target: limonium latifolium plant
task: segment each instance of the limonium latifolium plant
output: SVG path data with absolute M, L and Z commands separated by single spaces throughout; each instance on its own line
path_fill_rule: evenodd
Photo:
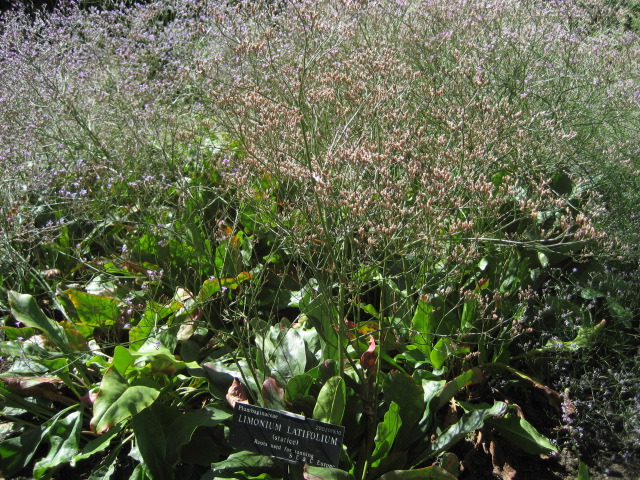
M 605 355 L 630 355 L 638 332 L 634 273 L 637 261 L 639 44 L 622 11 L 599 1 L 333 0 L 250 1 L 161 0 L 132 5 L 66 3 L 50 13 L 4 11 L 0 21 L 0 303 L 1 405 L 0 470 L 8 476 L 119 478 L 308 478 L 332 479 L 473 478 L 483 460 L 499 478 L 514 478 L 522 456 L 550 466 L 560 450 L 587 460 L 581 425 L 601 415 L 583 408 L 590 404 L 584 382 L 571 382 L 570 371 L 584 372 Z M 231 406 L 240 400 L 348 427 L 337 469 L 289 466 L 253 453 L 230 450 Z M 638 424 L 628 394 L 637 362 L 626 362 L 617 400 L 625 417 L 616 438 L 621 443 Z M 576 474 L 590 467 L 576 459 Z

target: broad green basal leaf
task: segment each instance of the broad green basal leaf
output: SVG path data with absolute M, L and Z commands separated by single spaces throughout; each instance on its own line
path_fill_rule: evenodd
M 430 355 L 432 348 L 432 335 L 434 331 L 432 316 L 433 309 L 434 307 L 428 303 L 421 301 L 419 301 L 415 312 L 411 322 L 411 328 L 417 332 L 412 339 L 412 344 L 422 351 L 426 356 Z
M 77 452 L 77 445 L 79 440 L 80 426 L 82 419 L 81 413 L 77 411 L 78 406 L 74 405 L 55 414 L 41 426 L 18 437 L 15 437 L 0 443 L 0 472 L 9 477 L 16 474 L 30 463 L 34 455 L 44 440 L 49 440 L 51 447 L 49 454 L 37 464 L 34 473 L 34 478 L 40 478 L 47 468 L 57 465 L 56 453 L 60 454 L 64 462 L 69 461 Z
M 55 346 L 63 352 L 70 353 L 71 349 L 69 345 L 63 328 L 57 323 L 47 317 L 42 311 L 32 296 L 27 294 L 21 294 L 11 290 L 8 295 L 9 303 L 12 312 L 15 318 L 29 327 L 36 328 L 43 331 Z
M 378 465 L 382 459 L 388 455 L 396 438 L 396 436 L 402 425 L 402 421 L 399 412 L 399 406 L 395 402 L 391 402 L 389 409 L 385 414 L 383 421 L 378 424 L 375 440 L 375 448 L 371 456 L 371 465 L 374 467 Z
M 346 386 L 344 380 L 340 377 L 336 376 L 329 379 L 322 388 L 319 394 L 318 399 L 313 412 L 313 418 L 316 420 L 336 425 L 340 425 L 344 413 L 346 401 Z
M 230 455 L 226 460 L 212 464 L 212 469 L 211 473 L 215 475 L 209 478 L 214 478 L 217 473 L 224 477 L 230 477 L 229 473 L 237 472 L 254 473 L 263 473 L 268 470 L 272 470 L 276 468 L 276 463 L 268 457 L 250 452 L 242 451 Z
M 410 429 L 421 419 L 425 409 L 425 403 L 423 400 L 423 389 L 414 378 L 400 372 L 391 372 L 385 378 L 383 384 L 383 390 L 386 403 L 393 401 L 399 405 L 399 413 L 402 420 L 402 427 L 398 436 L 398 441 L 404 445 L 404 441 Z
M 591 477 L 587 466 L 584 462 L 580 461 L 579 462 L 578 471 L 578 475 L 576 479 L 577 480 L 591 480 Z
M 132 424 L 139 452 L 143 459 L 145 464 L 154 480 L 174 480 L 175 474 L 171 464 L 166 460 L 167 442 L 168 435 L 165 432 L 160 421 L 156 416 L 152 408 L 146 408 L 132 418 Z
M 93 470 L 87 480 L 110 480 L 115 471 L 117 463 L 116 459 L 121 449 L 123 444 L 119 444 L 114 447 L 109 453 Z
M 133 356 L 129 350 L 120 345 L 117 345 L 114 350 L 113 356 L 111 364 L 121 375 L 126 376 L 128 371 L 133 370 L 133 365 L 136 357 Z
M 339 469 L 333 468 L 316 467 L 312 466 L 306 466 L 304 473 L 304 480 L 355 480 L 354 476 L 347 472 Z
M 435 410 L 437 410 L 445 405 L 463 388 L 470 385 L 481 383 L 485 378 L 484 372 L 476 366 L 455 378 L 446 384 L 438 396 Z
M 309 395 L 309 391 L 313 383 L 313 377 L 310 375 L 304 374 L 302 375 L 298 375 L 289 380 L 285 392 L 285 399 L 287 403 L 292 405 L 305 411 L 312 411 L 315 405 L 316 400 L 313 396 Z
M 281 385 L 286 386 L 289 380 L 294 377 L 304 373 L 306 364 L 307 356 L 306 345 L 303 338 L 296 329 L 290 328 L 282 331 L 278 326 L 272 326 L 264 336 L 256 336 L 256 345 L 262 352 L 264 360 L 272 375 Z
M 131 386 L 114 367 L 110 367 L 106 372 L 101 383 L 94 405 L 94 413 L 91 422 L 91 429 L 98 434 L 105 432 L 119 423 L 133 416 L 152 404 L 158 396 L 160 392 L 156 389 L 146 386 Z
M 231 418 L 232 414 L 211 405 L 209 407 L 179 415 L 168 427 L 168 433 L 166 441 L 166 460 L 173 465 L 177 464 L 180 459 L 180 452 L 183 446 L 189 443 L 197 429 L 201 427 L 211 427 L 219 425 Z
M 85 293 L 77 290 L 66 290 L 65 292 L 71 301 L 81 322 L 94 327 L 114 324 L 118 320 L 120 313 L 118 305 L 118 301 L 110 297 Z
M 16 437 L 11 438 L 0 443 L 0 471 L 9 478 L 17 473 L 30 463 L 42 439 L 42 429 L 35 429 Z
M 389 472 L 381 476 L 378 480 L 425 480 L 429 479 L 436 480 L 456 480 L 456 477 L 444 469 L 438 466 L 432 466 L 427 468 L 412 470 L 402 470 Z
M 426 450 L 418 459 L 413 462 L 413 465 L 418 465 L 431 458 L 445 451 L 454 445 L 468 434 L 482 427 L 486 418 L 489 417 L 503 415 L 507 409 L 507 405 L 503 402 L 495 402 L 493 406 L 489 408 L 474 410 L 467 413 L 455 424 L 446 429 Z
M 82 427 L 83 416 L 81 407 L 53 423 L 44 433 L 43 440 L 50 444 L 50 448 L 48 454 L 42 459 L 35 464 L 33 475 L 36 480 L 42 478 L 47 472 L 50 469 L 71 461 L 79 452 L 80 438 Z
M 557 452 L 557 448 L 545 437 L 538 432 L 528 421 L 512 414 L 501 418 L 496 418 L 488 419 L 487 422 L 490 425 L 504 437 L 526 452 L 532 455 L 547 454 L 551 452 Z
M 116 426 L 105 433 L 89 441 L 82 449 L 79 454 L 73 457 L 70 462 L 70 466 L 74 467 L 76 463 L 108 448 L 114 437 L 116 437 L 121 430 L 121 426 Z
M 444 337 L 439 339 L 431 352 L 429 357 L 431 362 L 435 369 L 439 369 L 443 366 L 449 355 L 448 351 L 451 341 L 448 337 Z

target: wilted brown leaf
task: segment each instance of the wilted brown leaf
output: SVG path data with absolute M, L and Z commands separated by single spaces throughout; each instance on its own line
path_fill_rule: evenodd
M 238 379 L 234 378 L 231 386 L 230 386 L 226 395 L 226 399 L 232 408 L 235 408 L 235 404 L 239 402 L 242 403 L 249 403 L 244 386 L 242 384 Z
M 10 376 L 5 376 L 0 380 L 10 389 L 17 394 L 24 397 L 38 397 L 61 403 L 68 405 L 73 405 L 78 402 L 59 393 L 58 388 L 63 386 L 63 382 L 59 378 L 53 377 L 32 377 Z
M 369 346 L 368 350 L 363 353 L 360 360 L 361 365 L 364 370 L 369 370 L 375 366 L 377 360 L 377 356 L 375 352 L 376 345 L 374 337 L 370 334 Z

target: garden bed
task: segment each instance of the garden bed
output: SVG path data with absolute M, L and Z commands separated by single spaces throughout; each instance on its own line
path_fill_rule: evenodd
M 640 397 L 638 310 L 638 209 L 639 45 L 631 7 L 594 2 L 397 2 L 377 1 L 214 2 L 163 0 L 130 6 L 68 6 L 46 13 L 3 12 L 0 42 L 0 165 L 4 171 L 0 184 L 0 469 L 7 478 L 296 479 L 634 478 L 639 475 Z M 240 401 L 346 428 L 336 468 L 291 466 L 255 453 L 231 448 L 233 406 Z

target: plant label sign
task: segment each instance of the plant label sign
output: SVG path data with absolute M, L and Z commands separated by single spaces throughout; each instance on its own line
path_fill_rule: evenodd
M 323 467 L 337 467 L 339 459 L 344 432 L 344 427 L 312 420 L 292 413 L 272 410 L 238 402 L 235 406 L 230 441 L 233 447 L 242 450 L 247 450 L 291 463 Z

